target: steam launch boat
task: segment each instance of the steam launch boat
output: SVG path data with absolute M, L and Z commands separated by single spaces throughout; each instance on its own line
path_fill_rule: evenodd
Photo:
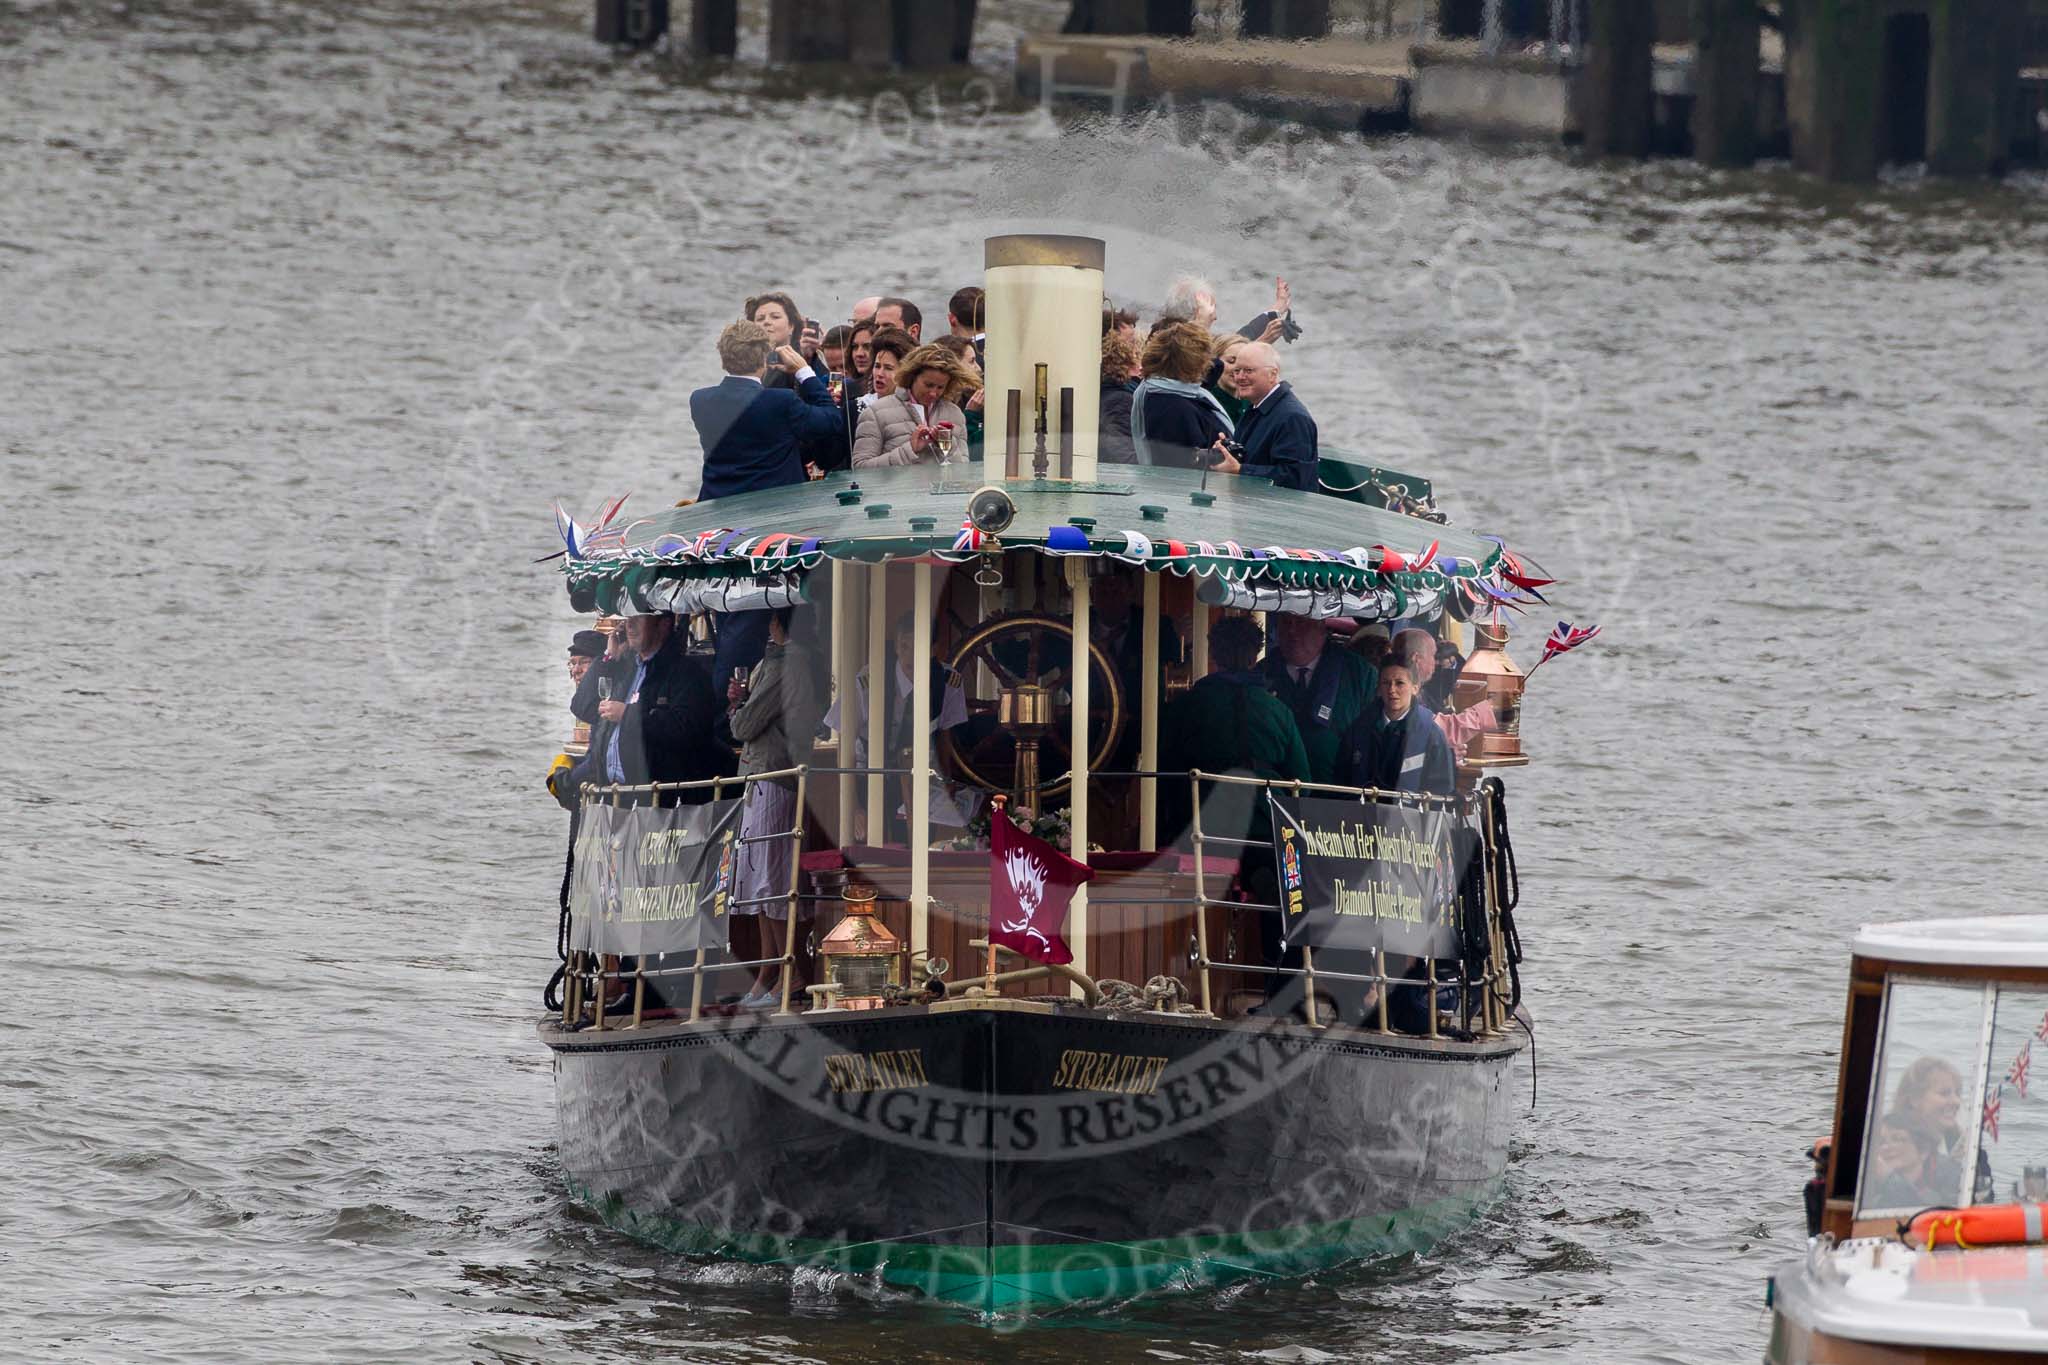
M 1767 1360 L 1773 1365 L 2039 1361 L 2048 1353 L 2048 1096 L 2031 1070 L 2032 1048 L 2048 1039 L 2048 916 L 2007 916 L 1866 927 L 1855 938 L 1832 1136 L 1814 1145 L 1815 1175 L 1805 1191 L 1810 1240 L 1804 1261 L 1773 1276 L 1768 1294 L 1774 1313 Z
M 1499 1195 L 1516 1099 L 1510 1068 L 1525 1039 L 1512 911 L 1517 893 L 1501 780 L 1486 769 L 1518 766 L 1522 675 L 1507 655 L 1499 608 L 1543 582 L 1498 541 L 1448 526 L 1425 480 L 1325 454 L 1317 493 L 1202 470 L 1096 462 L 1104 244 L 1087 238 L 1018 235 L 986 243 L 988 450 L 983 460 L 857 470 L 569 532 L 566 583 L 576 609 L 608 619 L 672 614 L 697 643 L 740 613 L 796 606 L 789 654 L 814 657 L 832 715 L 801 717 L 788 768 L 659 785 L 577 784 L 559 1003 L 538 1025 L 554 1062 L 562 1165 L 571 1190 L 620 1230 L 680 1252 L 844 1270 L 990 1313 L 1028 1311 L 1246 1276 L 1287 1274 L 1431 1243 Z M 1433 624 L 1471 648 L 1458 699 L 1494 723 L 1462 745 L 1443 791 L 1379 790 L 1274 776 L 1249 758 L 1255 719 L 1202 727 L 1183 703 L 1246 618 L 1277 632 L 1287 618 Z

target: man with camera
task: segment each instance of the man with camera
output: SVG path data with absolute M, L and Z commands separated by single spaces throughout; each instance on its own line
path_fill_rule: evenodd
M 759 323 L 741 320 L 726 327 L 717 340 L 724 378 L 720 384 L 692 392 L 689 405 L 704 453 L 699 501 L 751 491 L 804 483 L 808 477 L 804 453 L 806 445 L 839 438 L 845 421 L 827 386 L 792 346 L 772 347 L 769 331 Z M 720 617 L 712 687 L 722 692 L 733 668 L 758 664 L 767 645 L 767 619 L 762 612 L 735 612 Z M 764 388 L 771 355 L 795 381 L 795 392 Z
M 1219 455 L 1214 466 L 1220 471 L 1270 479 L 1275 486 L 1314 492 L 1319 486 L 1318 432 L 1314 421 L 1289 384 L 1282 381 L 1279 354 L 1269 342 L 1254 342 L 1238 349 L 1236 361 L 1237 393 L 1251 404 L 1231 443 L 1219 437 L 1214 446 Z

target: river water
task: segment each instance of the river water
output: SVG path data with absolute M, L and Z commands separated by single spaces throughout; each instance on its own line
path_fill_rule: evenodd
M 2027 909 L 2044 878 L 2029 627 L 2042 609 L 2048 191 L 2039 179 L 1965 188 L 1906 180 L 1864 193 L 1674 165 L 1587 169 L 1552 151 L 1284 138 L 1189 108 L 1175 125 L 1054 127 L 958 78 L 889 96 L 828 78 L 692 80 L 593 50 L 576 3 L 351 7 L 287 0 L 0 4 L 0 634 L 6 757 L 0 946 L 12 1003 L 0 1025 L 0 1357 L 170 1360 L 921 1359 L 1267 1360 L 1752 1360 L 1761 1349 L 1764 1274 L 1799 1249 L 1800 1149 L 1828 1119 L 1849 932 L 1868 918 Z M 1461 522 L 1500 532 L 1569 578 L 1558 613 L 1606 625 L 1601 641 L 1536 679 L 1525 734 L 1541 763 L 1512 780 L 1539 1067 L 1502 1205 L 1434 1253 L 995 1332 L 855 1279 L 683 1262 L 627 1243 L 565 1202 L 554 1160 L 549 1065 L 530 1028 L 551 956 L 562 820 L 538 782 L 564 726 L 566 606 L 548 567 L 548 503 L 634 488 L 649 507 L 696 485 L 684 394 L 711 371 L 709 341 L 747 290 L 784 283 L 820 315 L 899 286 L 937 313 L 998 227 L 1049 220 L 1102 229 L 1119 298 L 1150 301 L 1181 263 L 1216 277 L 1229 315 L 1252 313 L 1284 272 L 1307 333 L 1287 364 L 1326 432 L 1433 474 Z M 998 76 L 1005 37 L 1058 11 L 1010 3 L 983 25 L 984 60 Z

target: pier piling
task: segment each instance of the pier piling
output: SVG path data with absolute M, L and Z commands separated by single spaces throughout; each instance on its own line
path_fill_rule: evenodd
M 1695 45 L 1695 103 L 1691 117 L 1695 159 L 1708 166 L 1731 168 L 1750 166 L 1757 156 L 1758 107 L 1760 98 L 1761 13 L 1756 0 L 1693 0 L 1692 29 Z
M 738 0 L 690 0 L 690 21 L 687 42 L 688 55 L 693 59 L 730 58 L 737 54 L 738 20 Z
M 1653 60 L 1654 12 L 1640 0 L 1588 0 L 1588 54 L 1583 76 L 1581 121 L 1585 149 L 1594 156 L 1646 157 L 1651 150 L 1653 125 Z

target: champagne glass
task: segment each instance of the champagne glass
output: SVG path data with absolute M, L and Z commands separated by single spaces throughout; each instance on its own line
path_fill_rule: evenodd
M 956 446 L 957 434 L 952 424 L 941 422 L 933 430 L 933 441 L 938 454 L 938 463 L 942 465 L 950 464 Z

